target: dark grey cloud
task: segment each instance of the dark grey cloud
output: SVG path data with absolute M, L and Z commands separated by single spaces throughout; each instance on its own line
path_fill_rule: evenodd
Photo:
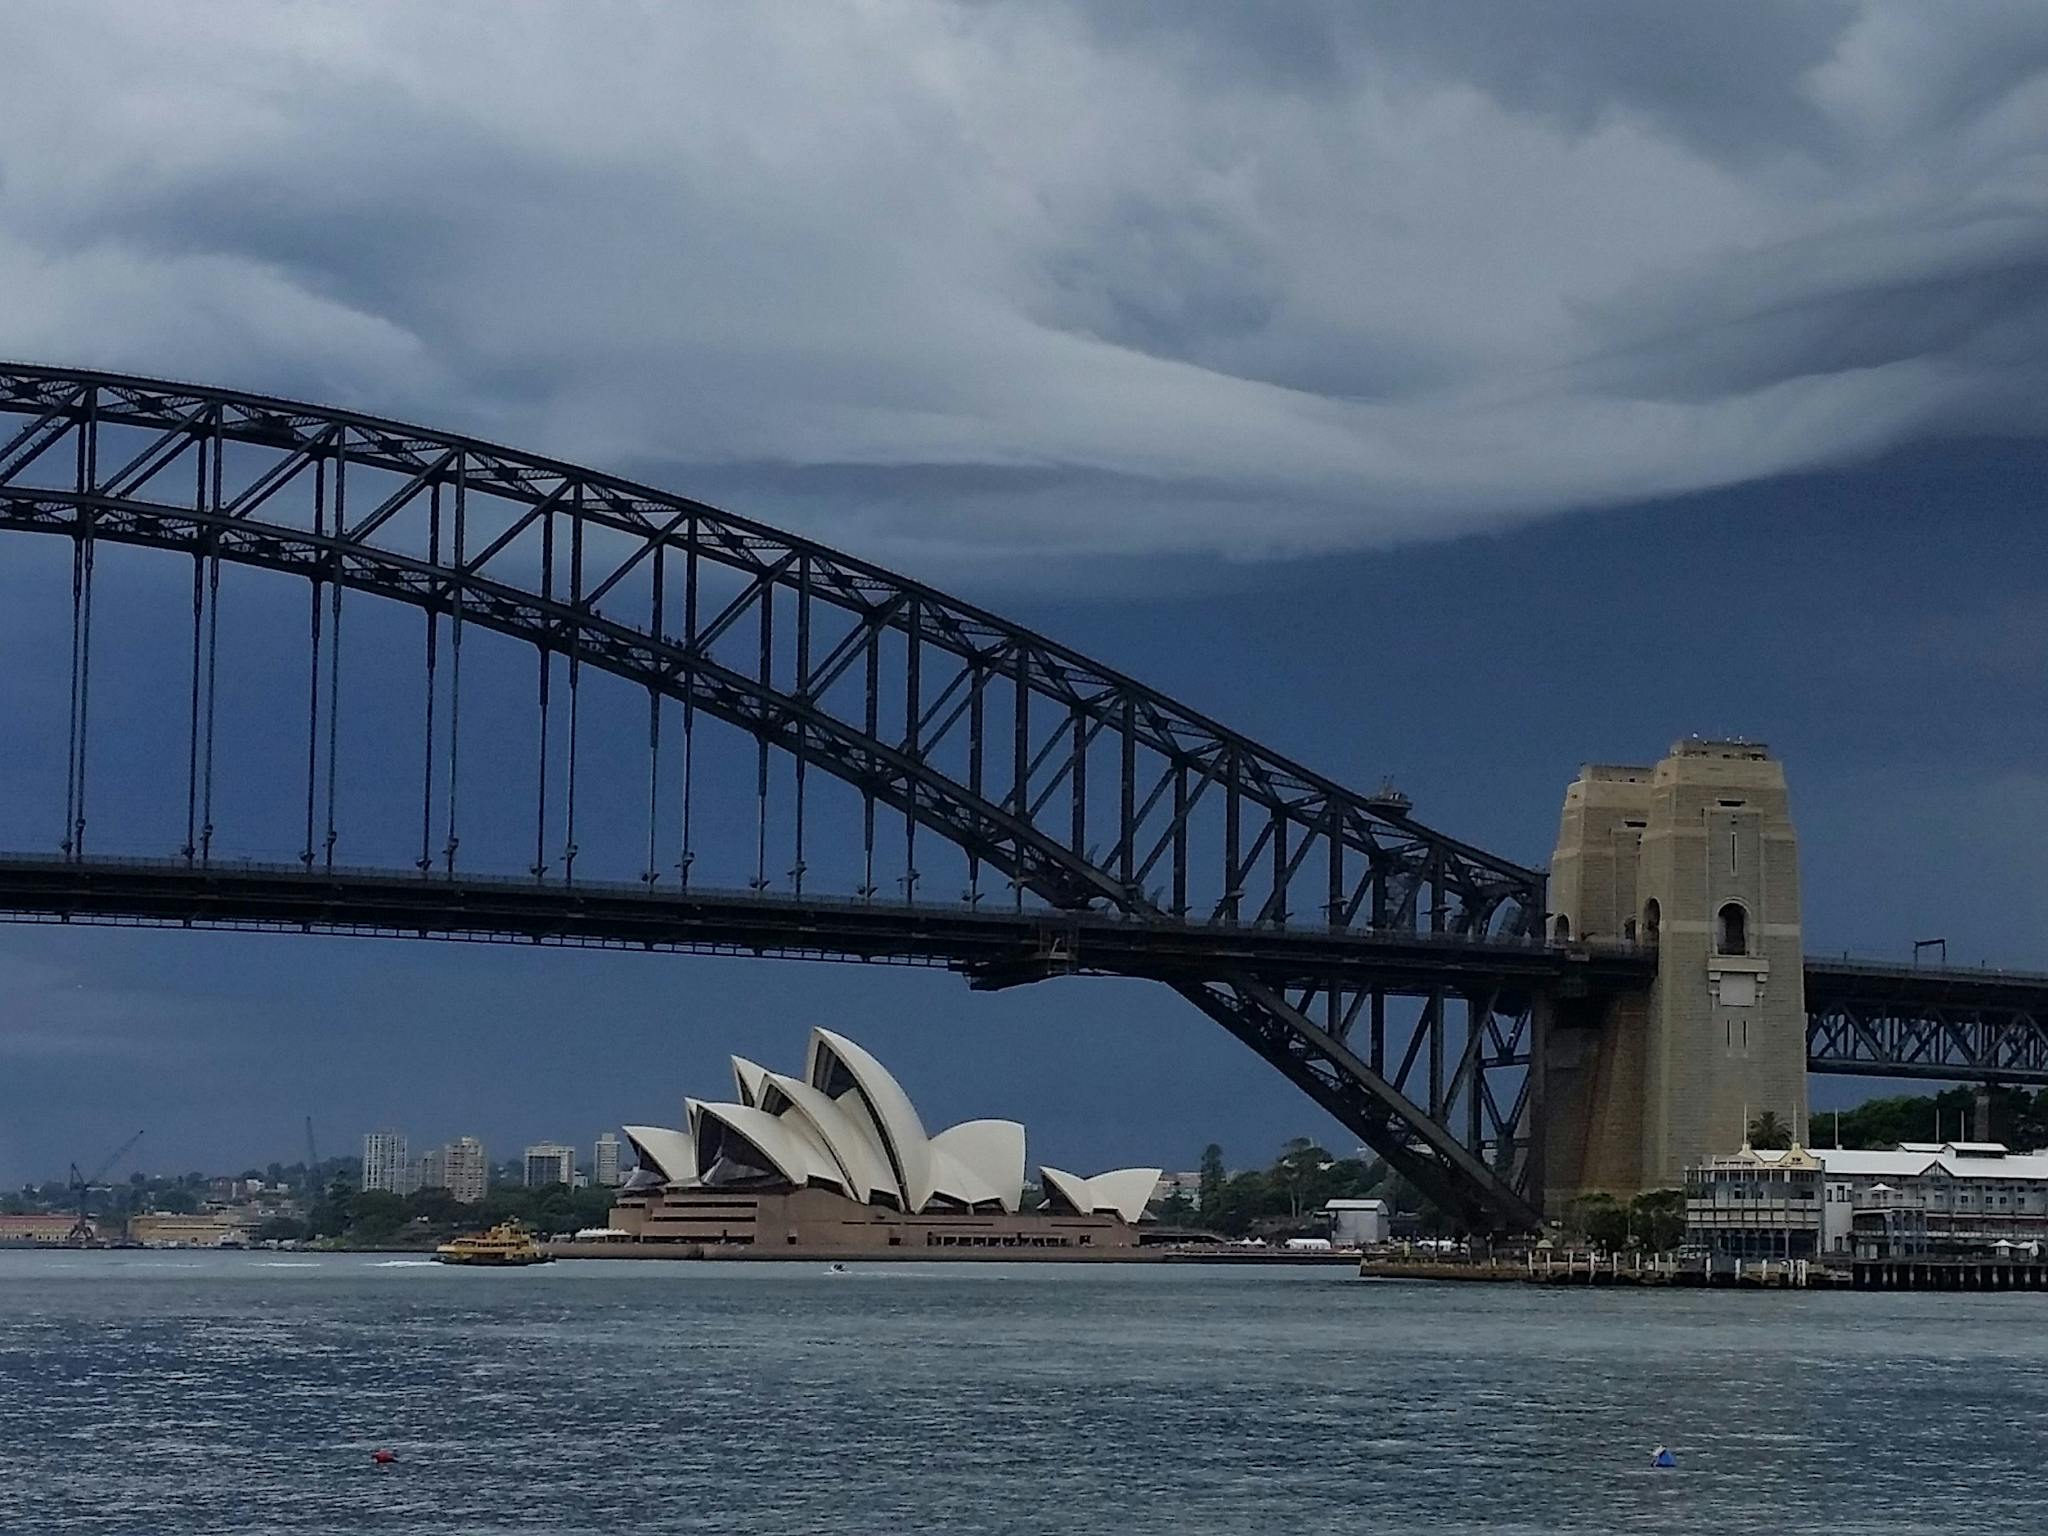
M 1828 62 L 1857 17 L 1857 7 L 1825 0 L 1799 5 L 1753 0 L 1707 6 L 1646 7 L 1623 0 L 1537 0 L 1530 4 L 1500 7 L 1399 5 L 1372 20 L 1379 44 L 1411 62 L 1423 80 L 1463 79 L 1515 111 L 1542 116 L 1575 133 L 1590 133 L 1619 118 L 1636 117 L 1697 150 L 1734 163 L 1793 152 L 1826 153 L 1834 149 L 1834 127 L 1801 86 L 1808 75 Z
M 833 9 L 326 5 L 54 9 L 11 17 L 0 91 L 0 352 L 267 386 L 422 417 L 604 463 L 635 465 L 914 565 L 1055 554 L 1253 558 L 1382 545 L 1818 467 L 1944 434 L 2038 432 L 2048 264 L 2048 11 L 2013 4 L 1652 7 L 1600 4 L 1237 7 L 882 3 Z
M 0 952 L 0 985 L 4 985 L 8 1001 L 0 1017 L 0 1063 L 43 1062 L 140 1061 L 162 1055 L 164 1026 L 190 1026 L 201 1016 L 195 1008 L 169 1008 L 152 991 L 112 984 L 83 970 L 76 971 L 18 954 Z

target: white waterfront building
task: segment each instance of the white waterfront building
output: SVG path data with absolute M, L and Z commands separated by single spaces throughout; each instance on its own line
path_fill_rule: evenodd
M 1334 1198 L 1327 1201 L 1323 1209 L 1330 1226 L 1330 1239 L 1335 1246 L 1364 1248 L 1388 1242 L 1390 1233 L 1391 1209 L 1386 1199 L 1375 1198 Z
M 2048 1240 L 2048 1152 L 2019 1153 L 1995 1142 L 1952 1141 L 1933 1143 L 1901 1143 L 1895 1151 L 1815 1150 L 1823 1165 L 1827 1194 L 1824 1202 L 1823 1241 L 1826 1253 L 1882 1258 L 1937 1251 L 1962 1252 L 1995 1247 L 1998 1243 L 2027 1244 Z
M 1907 1142 L 1887 1150 L 1796 1148 L 1786 1151 L 1745 1148 L 1730 1156 L 1711 1159 L 1688 1173 L 1688 1239 L 1743 1256 L 1810 1255 L 1824 1259 L 1886 1258 L 1933 1254 L 1961 1255 L 2036 1244 L 2048 1247 L 2048 1152 L 2021 1153 L 1995 1142 Z

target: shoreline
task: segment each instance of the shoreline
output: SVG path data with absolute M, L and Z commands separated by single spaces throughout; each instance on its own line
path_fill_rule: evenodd
M 1359 1266 L 1358 1252 L 1309 1252 L 1140 1248 L 1090 1250 L 1017 1248 L 852 1250 L 809 1248 L 768 1249 L 738 1244 L 579 1242 L 563 1240 L 545 1244 L 553 1258 L 610 1261 L 706 1263 L 963 1263 L 1140 1264 L 1292 1267 L 1313 1266 Z M 126 1247 L 36 1243 L 0 1250 L 5 1252 L 162 1254 L 241 1254 L 314 1258 L 359 1256 L 434 1259 L 435 1247 L 397 1246 L 274 1249 L 242 1246 L 180 1245 Z
M 762 1249 L 747 1245 L 575 1242 L 548 1243 L 548 1253 L 557 1258 L 613 1261 L 730 1263 L 747 1262 L 832 1264 L 1019 1262 L 1037 1264 L 1159 1264 L 1294 1267 L 1310 1265 L 1357 1267 L 1360 1256 L 1355 1252 L 1268 1252 L 1179 1250 L 1138 1248 L 1097 1250 L 1018 1248 L 964 1249 L 960 1248 L 856 1250 L 808 1248 Z

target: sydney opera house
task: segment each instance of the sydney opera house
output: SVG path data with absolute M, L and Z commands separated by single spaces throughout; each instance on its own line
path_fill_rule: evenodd
M 735 1102 L 685 1101 L 687 1128 L 625 1126 L 639 1163 L 612 1212 L 612 1226 L 642 1242 L 696 1245 L 708 1251 L 789 1254 L 962 1250 L 1065 1250 L 1075 1258 L 1139 1245 L 1137 1226 L 1158 1180 L 1158 1169 L 1124 1169 L 1085 1178 L 1052 1168 L 1040 1168 L 1041 1205 L 1025 1211 L 1025 1131 L 1017 1121 L 969 1120 L 929 1136 L 904 1090 L 877 1060 L 843 1035 L 814 1029 L 801 1076 L 780 1075 L 743 1058 L 733 1057 Z

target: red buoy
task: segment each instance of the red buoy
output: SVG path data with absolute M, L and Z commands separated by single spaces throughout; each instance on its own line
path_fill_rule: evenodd
M 397 1457 L 394 1451 L 384 1448 L 377 1448 L 371 1453 L 373 1461 L 379 1465 L 387 1465 L 396 1461 Z

